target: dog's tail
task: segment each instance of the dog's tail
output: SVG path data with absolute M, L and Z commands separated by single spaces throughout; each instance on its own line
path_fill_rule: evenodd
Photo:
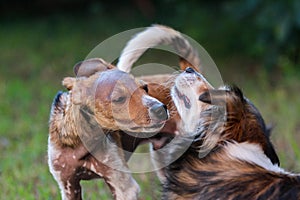
M 200 61 L 198 53 L 184 37 L 177 31 L 169 27 L 161 25 L 154 25 L 149 27 L 144 31 L 137 34 L 134 38 L 129 41 L 123 50 L 119 59 L 117 66 L 119 69 L 128 73 L 131 71 L 132 66 L 140 57 L 147 49 L 152 48 L 159 45 L 171 45 L 180 58 L 180 68 L 183 70 L 188 67 L 191 67 L 198 71 L 200 67 Z

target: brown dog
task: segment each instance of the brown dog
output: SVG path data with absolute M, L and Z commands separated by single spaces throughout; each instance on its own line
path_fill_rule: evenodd
M 132 76 L 119 70 L 113 66 L 100 59 L 90 59 L 75 66 L 75 72 L 78 78 L 64 78 L 63 85 L 70 91 L 58 93 L 53 103 L 50 116 L 49 129 L 48 155 L 49 159 L 49 167 L 52 174 L 60 187 L 62 199 L 81 199 L 81 193 L 80 180 L 87 180 L 95 178 L 103 178 L 110 188 L 115 199 L 126 200 L 133 200 L 138 198 L 139 188 L 135 181 L 132 177 L 126 163 L 122 148 L 120 138 L 123 133 L 122 131 L 137 133 L 141 132 L 151 134 L 160 130 L 168 117 L 168 113 L 164 104 L 147 94 L 145 86 L 138 84 Z
M 192 145 L 180 158 L 164 169 L 166 176 L 163 187 L 163 199 L 205 199 L 209 200 L 248 199 L 254 200 L 259 199 L 283 199 L 296 200 L 300 199 L 300 176 L 286 172 L 278 166 L 279 162 L 278 158 L 269 138 L 269 132 L 260 113 L 250 101 L 244 97 L 240 89 L 236 87 L 223 87 L 219 89 L 208 88 L 201 75 L 197 73 L 189 67 L 185 72 L 181 74 L 176 78 L 175 85 L 171 90 L 172 97 L 184 124 L 181 130 L 187 137 L 183 138 L 182 143 L 192 139 Z M 179 143 L 177 148 L 181 148 Z

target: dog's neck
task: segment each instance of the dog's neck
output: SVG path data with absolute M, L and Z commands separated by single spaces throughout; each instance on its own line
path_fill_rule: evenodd
M 70 103 L 70 97 L 69 93 L 65 92 L 64 93 L 60 92 L 61 93 L 58 93 L 54 100 L 50 116 L 49 125 L 50 138 L 56 145 L 61 146 L 61 145 L 66 146 L 73 147 L 80 143 L 80 138 L 79 138 L 76 124 L 73 113 L 73 104 Z
M 224 147 L 227 154 L 233 158 L 245 162 L 257 165 L 267 170 L 280 173 L 286 173 L 283 169 L 278 166 L 278 164 L 273 164 L 270 159 L 270 158 L 267 157 L 263 151 L 263 150 L 260 145 L 253 143 L 244 142 L 242 143 L 234 143 L 228 142 Z
M 181 157 L 190 156 L 197 157 L 198 160 L 205 159 L 209 159 L 215 156 L 218 152 L 222 151 L 231 159 L 249 163 L 257 165 L 267 170 L 275 172 L 286 173 L 283 169 L 279 167 L 277 163 L 273 164 L 269 157 L 265 154 L 261 145 L 254 143 L 243 142 L 239 143 L 234 141 L 224 141 L 218 144 L 208 152 L 204 156 L 199 149 L 203 143 L 203 139 L 201 137 L 201 132 L 195 136 L 191 145 L 185 153 L 185 155 Z M 185 137 L 182 141 L 184 144 L 188 140 L 193 139 Z M 181 144 L 177 145 L 180 146 Z
M 101 128 L 94 117 L 92 109 L 86 105 L 76 104 L 73 103 L 71 98 L 72 98 L 70 93 L 64 92 L 66 93 L 59 93 L 56 98 L 55 98 L 50 117 L 49 127 L 51 140 L 56 144 L 65 146 L 74 147 L 81 143 L 83 139 L 86 144 L 92 142 L 95 138 L 99 139 L 99 137 L 105 137 L 106 133 L 114 132 L 109 130 Z M 118 134 L 111 134 L 113 137 Z

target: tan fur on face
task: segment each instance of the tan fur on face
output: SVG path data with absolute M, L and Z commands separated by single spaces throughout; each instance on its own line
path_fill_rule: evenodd
M 180 123 L 180 117 L 176 108 L 173 101 L 172 100 L 170 92 L 171 88 L 174 84 L 174 79 L 175 79 L 177 75 L 165 74 L 163 75 L 159 75 L 147 76 L 139 77 L 139 79 L 144 81 L 147 83 L 148 93 L 151 96 L 159 100 L 166 105 L 169 111 L 170 115 L 170 117 L 163 128 L 160 132 L 173 134 L 174 135 L 178 133 L 178 127 Z
M 120 71 L 116 71 L 115 73 L 105 74 L 98 79 L 97 82 L 96 94 L 95 98 L 97 99 L 96 104 L 96 114 L 102 116 L 99 118 L 105 118 L 109 120 L 114 121 L 115 120 L 125 124 L 135 123 L 138 125 L 142 125 L 147 126 L 150 122 L 150 118 L 147 111 L 148 110 L 144 111 L 140 109 L 139 105 L 142 105 L 142 101 L 143 95 L 146 95 L 146 92 L 140 88 L 136 82 L 131 81 L 132 77 L 125 73 Z M 119 127 L 110 127 L 110 129 L 115 129 Z M 120 98 L 123 102 L 118 102 Z
M 76 78 L 68 77 L 63 80 L 63 84 L 69 91 L 63 95 L 66 104 L 66 108 L 55 108 L 52 112 L 56 113 L 55 109 L 63 109 L 65 114 L 61 115 L 61 119 L 50 119 L 50 129 L 59 129 L 60 126 L 62 131 L 58 131 L 61 135 L 57 138 L 61 138 L 63 144 L 72 146 L 77 144 L 78 138 L 78 132 L 73 124 L 79 120 L 75 118 L 79 115 L 79 110 L 83 109 L 95 116 L 95 118 L 102 128 L 112 130 L 118 130 L 120 129 L 132 131 L 140 131 L 139 127 L 150 127 L 157 124 L 156 122 L 151 120 L 147 106 L 143 104 L 143 98 L 148 96 L 143 88 L 134 80 L 132 76 L 116 69 L 109 69 L 108 71 L 98 72 L 88 77 L 80 77 Z M 126 98 L 124 102 L 119 103 L 115 101 L 122 97 Z M 67 127 L 63 127 L 55 124 L 62 124 Z M 150 129 L 155 132 L 155 127 Z M 138 128 L 131 130 L 131 127 Z M 162 123 L 158 119 L 157 123 Z M 57 116 L 52 114 L 51 116 Z M 71 138 L 70 140 L 66 138 Z M 162 128 L 163 123 L 161 125 Z

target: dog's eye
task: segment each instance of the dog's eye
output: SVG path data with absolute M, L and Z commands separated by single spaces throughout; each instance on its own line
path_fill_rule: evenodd
M 148 92 L 148 86 L 149 85 L 145 84 L 142 86 L 142 90 L 143 88 L 146 92 L 147 94 Z
M 117 103 L 120 104 L 125 102 L 126 98 L 125 96 L 121 96 L 119 97 L 118 97 L 112 100 L 113 103 Z

